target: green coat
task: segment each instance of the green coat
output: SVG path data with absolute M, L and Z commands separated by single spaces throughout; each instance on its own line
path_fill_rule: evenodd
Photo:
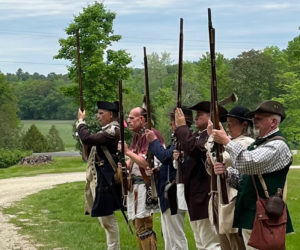
M 242 180 L 239 187 L 238 192 L 235 208 L 233 227 L 237 228 L 252 229 L 256 211 L 256 202 L 257 198 L 255 189 L 253 185 L 252 180 L 250 175 L 243 175 Z M 277 192 L 277 188 L 284 188 L 285 183 L 287 174 L 289 170 L 290 164 L 282 169 L 274 172 L 262 175 L 267 186 L 268 190 L 270 196 L 275 194 Z M 257 176 L 255 176 L 256 183 L 259 193 L 260 197 L 265 198 L 265 196 L 260 182 Z M 287 219 L 288 217 L 286 233 L 293 232 L 293 229 L 289 213 L 287 208 Z M 278 132 L 271 135 L 269 139 L 275 136 L 282 135 Z M 262 144 L 260 144 L 254 144 L 258 146 Z

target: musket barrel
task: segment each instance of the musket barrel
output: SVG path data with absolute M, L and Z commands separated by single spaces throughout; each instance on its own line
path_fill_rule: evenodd
M 84 109 L 83 95 L 82 84 L 81 67 L 80 50 L 80 45 L 79 30 L 76 30 L 76 38 L 77 56 L 77 66 L 78 76 L 79 88 L 79 92 L 80 108 L 82 112 Z
M 125 141 L 124 132 L 124 121 L 123 106 L 122 87 L 122 79 L 120 79 L 119 82 L 119 112 L 120 132 L 121 146 L 121 150 L 119 153 L 119 161 L 122 165 L 122 176 L 121 180 L 122 188 L 122 194 L 124 198 L 128 195 L 128 190 L 127 171 L 127 166 L 125 160 L 125 156 L 124 145 Z
M 211 12 L 210 8 L 208 8 L 208 19 L 209 41 L 210 48 L 211 68 L 211 121 L 212 119 L 214 129 L 220 129 L 219 122 L 220 122 L 219 115 L 219 111 L 217 91 L 217 80 L 215 62 L 215 30 L 212 25 Z M 224 204 L 228 204 L 228 198 L 226 184 L 225 175 L 221 173 L 220 179 L 222 199 Z M 215 143 L 216 158 L 218 162 L 223 162 L 223 148 L 221 144 Z M 217 191 L 217 179 L 215 174 L 212 169 L 211 182 L 211 188 L 212 193 Z
M 181 108 L 182 103 L 181 99 L 182 87 L 182 70 L 183 52 L 183 18 L 180 18 L 180 28 L 179 45 L 179 54 L 178 71 L 178 84 L 177 107 L 180 108 Z
M 146 47 L 144 47 L 144 60 L 145 78 L 145 82 L 146 98 L 146 102 L 147 120 L 147 128 L 150 129 L 151 129 L 152 125 L 151 124 L 151 113 L 150 96 L 149 85 L 148 68 L 148 63 L 147 58 Z

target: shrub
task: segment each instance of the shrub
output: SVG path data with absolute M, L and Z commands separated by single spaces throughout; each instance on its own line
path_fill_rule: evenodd
M 48 147 L 48 151 L 51 152 L 64 151 L 64 145 L 63 141 L 59 135 L 59 133 L 57 129 L 56 129 L 54 125 L 52 125 L 47 136 Z
M 41 133 L 35 125 L 33 124 L 26 133 L 23 138 L 23 149 L 27 150 L 31 150 L 34 152 L 47 152 L 48 150 L 48 144 L 47 140 Z
M 0 168 L 5 168 L 9 167 L 18 163 L 22 158 L 32 154 L 32 152 L 30 151 L 12 150 L 4 149 L 0 149 Z

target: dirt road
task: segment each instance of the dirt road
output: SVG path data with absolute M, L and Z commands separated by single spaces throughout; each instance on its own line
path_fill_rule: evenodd
M 0 180 L 0 250 L 32 250 L 37 248 L 29 243 L 28 237 L 18 234 L 17 229 L 13 224 L 9 223 L 9 217 L 1 212 L 2 208 L 10 206 L 14 202 L 20 200 L 25 197 L 31 194 L 36 193 L 44 189 L 48 189 L 53 188 L 54 185 L 70 182 L 81 181 L 85 180 L 85 172 L 77 172 L 73 173 L 48 174 L 29 177 L 21 177 L 5 179 Z

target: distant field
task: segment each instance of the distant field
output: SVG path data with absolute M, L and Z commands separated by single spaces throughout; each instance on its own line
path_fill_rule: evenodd
M 43 135 L 47 135 L 51 126 L 54 125 L 59 132 L 59 134 L 62 139 L 64 143 L 65 149 L 66 151 L 70 151 L 75 150 L 75 146 L 76 142 L 72 135 L 72 125 L 74 121 L 72 120 L 22 120 L 21 123 L 23 126 L 22 130 L 25 132 L 29 129 L 32 124 L 35 124 L 39 130 Z

